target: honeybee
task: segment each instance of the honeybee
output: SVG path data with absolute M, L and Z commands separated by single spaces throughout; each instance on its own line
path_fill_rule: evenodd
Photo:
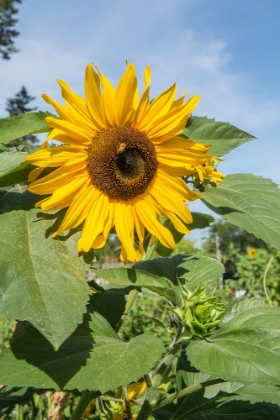
M 126 143 L 123 143 L 123 142 L 119 144 L 116 154 L 118 155 L 122 153 L 125 149 L 126 147 Z

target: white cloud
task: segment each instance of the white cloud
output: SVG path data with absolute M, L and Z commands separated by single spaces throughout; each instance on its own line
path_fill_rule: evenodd
M 145 66 L 150 65 L 153 71 L 152 96 L 156 95 L 176 81 L 178 86 L 178 94 L 188 89 L 189 95 L 200 94 L 201 100 L 196 112 L 197 115 L 207 115 L 223 121 L 228 121 L 266 141 L 243 146 L 243 152 L 234 153 L 223 166 L 225 172 L 256 172 L 274 178 L 280 183 L 280 176 L 274 168 L 278 167 L 279 142 L 276 143 L 276 129 L 280 121 L 280 101 L 269 99 L 269 94 L 251 85 L 250 75 L 244 72 L 241 65 L 239 71 L 232 71 L 232 64 L 235 59 L 230 45 L 226 39 L 218 39 L 213 36 L 203 37 L 191 26 L 192 14 L 203 0 L 194 2 L 162 0 L 147 0 L 141 1 L 120 0 L 113 2 L 106 0 L 101 3 L 94 0 L 85 0 L 78 5 L 76 1 L 69 0 L 65 8 L 65 2 L 51 0 L 47 3 L 31 0 L 21 6 L 20 13 L 21 25 L 17 45 L 22 51 L 14 55 L 10 61 L 1 61 L 0 74 L 1 92 L 0 115 L 5 116 L 4 105 L 5 99 L 14 95 L 24 83 L 30 93 L 37 97 L 36 102 L 41 109 L 50 109 L 40 98 L 41 93 L 47 93 L 60 101 L 59 88 L 55 81 L 56 77 L 65 80 L 78 93 L 83 94 L 83 78 L 85 65 L 90 61 L 94 61 L 111 80 L 116 84 L 125 66 L 125 58 L 136 63 L 140 80 Z

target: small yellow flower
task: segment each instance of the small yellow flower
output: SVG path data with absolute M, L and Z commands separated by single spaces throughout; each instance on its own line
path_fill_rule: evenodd
M 196 165 L 195 164 L 195 169 L 194 178 L 199 180 L 202 183 L 206 183 L 210 181 L 211 182 L 215 184 L 219 182 L 222 182 L 225 177 L 225 175 L 221 173 L 216 170 L 217 166 L 220 161 L 220 159 L 216 158 L 212 158 L 214 159 L 211 159 L 207 162 L 202 164 Z
M 252 249 L 248 251 L 247 254 L 250 259 L 255 259 L 258 255 L 258 251 L 256 249 Z
M 105 418 L 111 420 L 123 420 L 127 418 L 126 406 L 124 401 L 122 402 L 112 400 L 112 401 L 108 402 L 105 412 L 98 412 L 101 419 Z M 136 403 L 130 400 L 134 400 L 145 391 L 146 387 L 146 382 L 137 382 L 127 386 L 127 390 L 128 398 L 130 401 L 130 406 L 132 406 Z M 96 406 L 96 399 L 91 401 L 84 414 L 85 418 L 91 414 L 91 410 L 93 406 Z M 123 397 L 121 387 L 116 390 L 115 398 L 122 399 Z M 135 418 L 138 416 L 134 413 L 131 418 Z
M 192 223 L 192 216 L 185 202 L 200 198 L 199 194 L 190 189 L 181 177 L 199 172 L 201 178 L 207 176 L 216 181 L 221 180 L 221 174 L 213 172 L 207 163 L 212 157 L 206 153 L 210 146 L 179 137 L 185 127 L 188 117 L 193 111 L 199 101 L 199 97 L 195 96 L 184 102 L 185 95 L 175 100 L 176 88 L 175 84 L 151 101 L 149 95 L 151 76 L 151 69 L 147 66 L 144 73 L 144 92 L 139 96 L 134 63 L 128 65 L 116 88 L 110 82 L 95 66 L 89 64 L 86 69 L 85 78 L 85 99 L 73 92 L 64 81 L 58 79 L 65 107 L 44 93 L 43 99 L 54 107 L 60 118 L 48 117 L 45 119 L 52 130 L 40 150 L 28 156 L 26 160 L 37 167 L 30 175 L 29 191 L 35 194 L 48 196 L 35 205 L 46 211 L 56 211 L 66 207 L 67 211 L 61 224 L 53 236 L 78 227 L 82 232 L 78 244 L 78 251 L 88 252 L 91 248 L 98 249 L 104 246 L 113 226 L 121 242 L 121 258 L 125 263 L 139 261 L 145 252 L 143 244 L 146 230 L 151 233 L 153 242 L 157 239 L 168 248 L 175 248 L 175 243 L 171 232 L 159 222 L 160 215 L 168 217 L 178 231 L 184 234 L 190 233 L 185 224 Z M 58 147 L 47 147 L 48 140 L 57 140 L 63 144 Z M 44 168 L 53 168 L 52 172 L 42 178 L 38 178 Z

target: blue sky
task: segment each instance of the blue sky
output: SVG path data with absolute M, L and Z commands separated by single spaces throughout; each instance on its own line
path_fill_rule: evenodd
M 152 66 L 152 97 L 177 81 L 178 95 L 187 89 L 189 95 L 200 94 L 201 100 L 194 115 L 206 115 L 222 121 L 227 121 L 256 136 L 259 140 L 247 144 L 229 154 L 219 168 L 224 173 L 248 172 L 267 177 L 280 184 L 279 158 L 280 154 L 280 28 L 280 0 L 105 0 L 101 1 L 91 0 L 51 0 L 47 2 L 35 0 L 24 0 L 19 8 L 17 28 L 20 32 L 15 44 L 21 51 L 12 56 L 11 60 L 0 60 L 0 117 L 6 117 L 5 100 L 19 91 L 22 85 L 26 86 L 30 94 L 36 96 L 35 105 L 44 110 L 52 110 L 40 97 L 41 93 L 46 93 L 60 101 L 60 92 L 55 80 L 59 78 L 64 80 L 78 93 L 83 94 L 83 81 L 85 65 L 94 61 L 105 75 L 116 84 L 125 68 L 125 60 L 135 62 L 140 80 L 145 66 Z M 194 202 L 193 210 L 202 211 L 201 204 Z

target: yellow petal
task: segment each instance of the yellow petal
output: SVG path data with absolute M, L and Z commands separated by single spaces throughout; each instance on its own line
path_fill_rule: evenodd
M 71 145 L 76 146 L 81 146 L 88 147 L 91 143 L 91 141 L 85 137 L 81 136 L 76 133 L 68 131 L 67 134 L 63 131 L 59 129 L 55 128 L 54 127 L 48 135 L 48 140 L 54 140 L 59 141 L 62 143 Z
M 28 181 L 31 182 L 35 181 L 40 175 L 44 169 L 45 168 L 36 168 L 32 170 L 31 170 L 28 176 Z
M 68 84 L 61 80 L 57 79 L 58 84 L 60 85 L 63 99 L 69 109 L 76 112 L 85 125 L 86 125 L 90 127 L 94 130 L 98 128 L 96 126 L 93 122 L 86 106 L 86 102 L 84 98 L 77 94 L 72 91 Z
M 177 231 L 184 234 L 189 234 L 190 232 L 189 230 L 174 213 L 167 210 L 164 210 L 163 215 L 164 215 L 170 219 L 168 220 L 170 220 Z M 187 222 L 190 223 L 192 222 Z
M 145 88 L 141 97 L 137 108 L 134 116 L 133 121 L 134 126 L 135 126 L 140 129 L 142 119 L 143 119 L 147 112 L 149 108 L 149 102 L 150 104 L 149 97 L 149 90 L 151 78 L 151 71 L 150 67 L 146 67 L 144 73 L 144 78 Z
M 76 177 L 65 185 L 58 188 L 56 190 L 51 197 L 46 200 L 41 206 L 42 210 L 51 211 L 60 208 L 66 207 L 64 203 L 69 203 L 69 196 L 73 199 L 81 187 L 87 182 L 87 178 L 83 174 L 83 176 Z
M 87 216 L 90 206 L 94 198 L 97 193 L 95 188 L 93 188 L 90 182 L 86 182 L 82 189 L 76 194 L 70 205 L 62 222 L 57 231 L 53 236 L 57 235 L 64 231 L 67 231 L 73 229 L 79 225 L 84 221 Z
M 157 178 L 158 182 L 160 182 L 162 187 L 166 189 L 166 186 L 181 195 L 182 199 L 188 200 L 189 201 L 195 199 L 201 198 L 201 196 L 197 193 L 190 189 L 190 187 L 182 179 L 177 177 L 175 178 L 171 176 L 169 172 L 170 171 L 166 172 L 163 171 L 159 168 L 157 172 Z
M 162 142 L 180 134 L 183 130 L 186 124 L 190 111 L 189 113 L 189 101 L 178 108 L 173 108 L 168 112 L 153 121 L 153 124 L 146 128 L 146 132 L 148 136 L 152 141 L 157 142 Z M 195 101 L 192 102 L 195 103 Z
M 117 235 L 121 241 L 122 245 L 125 249 L 126 254 L 129 261 L 135 261 L 136 253 L 134 246 L 134 223 L 131 211 L 130 205 L 124 202 L 115 202 L 114 208 L 115 214 L 114 212 L 115 218 L 115 227 Z
M 155 212 L 151 207 L 150 202 L 149 204 L 144 200 L 138 200 L 135 204 L 135 209 L 139 218 L 141 222 L 147 229 L 150 233 L 156 236 L 163 245 L 169 248 L 175 248 L 176 246 L 172 235 L 169 230 L 160 224 L 157 219 Z
M 145 131 L 148 133 L 148 129 L 155 124 L 155 120 L 157 120 L 168 112 L 171 106 L 175 96 L 176 92 L 176 84 L 173 84 L 170 88 L 165 91 L 155 99 L 151 102 L 149 109 L 146 113 L 145 117 L 138 126 L 140 130 Z
M 120 81 L 117 87 L 115 94 L 115 120 L 116 124 L 120 126 L 124 125 L 130 121 L 131 115 L 133 109 L 133 105 L 135 100 L 135 96 L 137 88 L 137 81 L 135 67 L 133 64 L 129 64 Z
M 100 79 L 98 74 L 97 74 L 90 63 L 86 69 L 84 89 L 85 91 L 86 101 L 87 107 L 90 113 L 91 117 L 95 124 L 98 129 L 102 129 L 106 126 L 104 120 L 102 105 L 101 97 L 100 84 Z
M 86 219 L 83 229 L 82 234 L 82 238 L 81 242 L 84 251 L 87 252 L 91 249 L 92 245 L 95 240 L 97 236 L 103 232 L 103 227 L 108 215 L 109 205 L 109 201 L 107 196 L 100 191 L 98 191 L 95 196 L 91 203 L 91 205 L 88 213 Z
M 171 188 L 162 184 L 158 180 L 154 185 L 151 191 L 151 194 L 155 199 L 158 204 L 159 208 L 163 208 L 178 215 L 184 222 L 188 223 L 192 223 L 192 217 L 190 212 L 183 200 L 183 197 Z
M 136 255 L 136 259 L 137 261 L 141 260 L 145 252 L 143 244 L 144 239 L 145 235 L 145 228 L 143 224 L 141 223 L 135 210 L 134 206 L 132 206 L 131 209 L 134 221 L 135 226 L 135 230 L 137 235 L 138 242 L 139 242 L 137 251 Z
M 80 127 L 82 127 L 86 131 L 88 130 L 88 126 L 84 122 L 80 114 L 79 114 L 73 109 L 71 110 L 63 106 L 56 101 L 45 94 L 41 95 L 45 101 L 49 104 L 52 105 L 58 114 L 62 119 L 76 124 Z
M 100 72 L 99 74 L 101 82 L 103 95 L 102 96 L 102 101 L 104 117 L 107 125 L 114 125 L 115 123 L 115 90 L 113 86 L 107 78 Z
M 68 146 L 59 146 L 59 147 L 44 149 L 38 151 L 26 157 L 25 160 L 34 165 L 44 167 L 58 167 L 68 163 L 69 164 L 74 163 L 77 158 L 84 160 L 86 159 L 86 155 L 84 150 L 80 147 Z
M 69 180 L 75 178 L 80 172 L 81 174 L 81 169 L 79 165 L 73 165 L 71 166 L 61 167 L 53 171 L 49 174 L 42 178 L 38 180 L 33 182 L 28 188 L 29 191 L 35 194 L 45 195 L 48 194 L 52 194 L 55 190 L 61 186 L 65 185 Z M 84 175 L 86 178 L 86 172 L 84 167 Z M 42 171 L 45 168 L 36 168 Z
M 72 138 L 77 138 L 75 139 L 80 140 L 81 144 L 85 141 L 85 144 L 92 140 L 92 138 L 94 134 L 94 132 L 89 129 L 85 129 L 71 121 L 62 120 L 51 117 L 47 117 L 46 120 L 49 126 L 55 128 L 59 129 L 63 131 Z

